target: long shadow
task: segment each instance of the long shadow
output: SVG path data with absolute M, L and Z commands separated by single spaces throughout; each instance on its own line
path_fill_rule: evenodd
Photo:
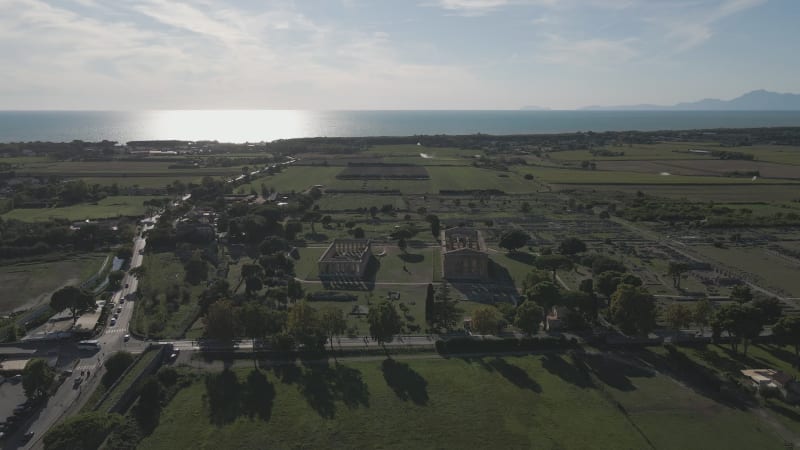
M 211 422 L 218 426 L 233 422 L 239 415 L 241 411 L 240 398 L 241 386 L 235 374 L 231 371 L 226 369 L 219 373 L 207 375 L 205 380 L 206 388 L 206 397 L 210 412 L 210 416 Z
M 333 367 L 308 362 L 302 367 L 293 364 L 273 367 L 273 371 L 282 382 L 288 384 L 296 384 L 299 391 L 309 405 L 313 409 L 323 418 L 330 419 L 335 417 L 337 402 L 342 402 L 347 408 L 370 407 L 368 385 L 364 382 L 360 371 L 356 369 L 337 364 Z
M 588 369 L 582 361 L 576 361 L 575 364 L 571 364 L 563 359 L 561 355 L 553 354 L 547 354 L 542 359 L 542 367 L 550 373 L 557 376 L 565 381 L 581 388 L 591 388 L 595 387 L 590 375 Z
M 795 354 L 780 347 L 774 345 L 770 345 L 758 344 L 757 347 L 758 347 L 771 355 L 776 358 L 793 365 L 793 367 L 800 367 L 800 359 Z
M 276 392 L 274 387 L 269 381 L 264 373 L 254 367 L 248 375 L 243 391 L 243 397 L 241 401 L 243 412 L 251 417 L 257 417 L 263 420 L 268 421 L 271 417 L 272 410 Z
M 529 265 L 533 265 L 535 261 L 536 257 L 530 253 L 524 252 L 510 252 L 505 255 L 510 259 Z
M 667 356 L 654 353 L 648 350 L 637 351 L 636 355 L 659 372 L 667 374 L 690 388 L 696 393 L 704 396 L 714 401 L 736 409 L 744 410 L 748 408 L 749 400 L 742 396 L 738 390 L 732 390 L 725 388 L 724 381 L 712 370 L 696 362 L 677 349 L 670 348 Z M 697 351 L 702 358 L 707 360 L 714 367 L 736 362 L 721 357 L 715 352 L 708 350 Z
M 321 417 L 329 419 L 333 418 L 335 414 L 335 397 L 330 380 L 332 377 L 332 370 L 328 367 L 311 368 L 305 371 L 300 381 L 299 390 L 311 408 L 315 410 Z
M 398 362 L 392 359 L 385 359 L 382 364 L 382 369 L 384 377 L 387 384 L 402 401 L 411 401 L 418 405 L 426 405 L 429 399 L 427 391 L 427 381 L 418 373 L 412 369 L 407 364 Z
M 334 370 L 335 374 L 336 388 L 340 398 L 348 408 L 353 409 L 361 406 L 365 407 L 369 407 L 369 391 L 367 385 L 364 381 L 360 371 L 337 363 Z
M 583 358 L 587 366 L 594 374 L 598 379 L 607 385 L 622 391 L 632 391 L 636 389 L 630 378 L 633 377 L 652 377 L 653 373 L 640 368 L 632 364 L 626 364 L 622 362 L 611 359 L 602 355 L 587 355 Z
M 491 280 L 498 284 L 503 284 L 514 285 L 514 281 L 508 269 L 492 260 L 489 260 L 488 272 L 490 276 Z
M 424 255 L 419 254 L 403 253 L 399 255 L 398 255 L 400 259 L 406 263 L 419 263 L 423 261 L 424 259 Z
M 496 358 L 489 362 L 488 364 L 510 382 L 518 387 L 522 389 L 528 389 L 538 393 L 542 392 L 541 386 L 527 374 L 524 370 L 517 366 L 509 363 L 505 360 L 501 358 Z

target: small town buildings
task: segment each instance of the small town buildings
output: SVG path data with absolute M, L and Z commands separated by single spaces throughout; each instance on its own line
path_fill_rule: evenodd
M 465 227 L 457 227 L 444 230 L 441 234 L 442 250 L 443 278 L 450 280 L 459 280 L 484 281 L 488 279 L 489 260 L 484 240 L 479 230 Z
M 338 278 L 356 278 L 363 279 L 368 265 L 373 256 L 371 248 L 371 241 L 367 239 L 335 239 L 323 254 L 318 261 L 319 276 L 323 279 Z
M 796 399 L 800 393 L 800 384 L 790 375 L 783 372 L 772 369 L 750 369 L 748 370 L 741 370 L 742 375 L 750 379 L 753 386 L 760 392 L 774 391 L 780 393 L 782 397 L 786 399 L 791 397 Z

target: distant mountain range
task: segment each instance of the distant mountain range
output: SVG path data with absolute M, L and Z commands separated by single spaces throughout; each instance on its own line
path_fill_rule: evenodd
M 621 106 L 590 106 L 581 110 L 608 111 L 633 110 L 682 111 L 800 111 L 800 94 L 770 92 L 765 90 L 755 90 L 731 100 L 705 99 L 694 102 L 685 102 L 670 106 L 646 104 Z

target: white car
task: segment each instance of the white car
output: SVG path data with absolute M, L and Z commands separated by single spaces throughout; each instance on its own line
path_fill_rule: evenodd
M 116 318 L 112 318 L 110 321 L 110 325 L 113 326 L 116 324 Z

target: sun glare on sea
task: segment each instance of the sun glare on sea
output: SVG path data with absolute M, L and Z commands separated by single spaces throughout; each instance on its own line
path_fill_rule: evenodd
M 259 142 L 308 135 L 310 123 L 310 112 L 293 110 L 166 110 L 149 112 L 145 121 L 150 135 L 162 137 L 164 139 L 186 139 L 189 135 L 195 140 L 214 140 L 222 142 Z

